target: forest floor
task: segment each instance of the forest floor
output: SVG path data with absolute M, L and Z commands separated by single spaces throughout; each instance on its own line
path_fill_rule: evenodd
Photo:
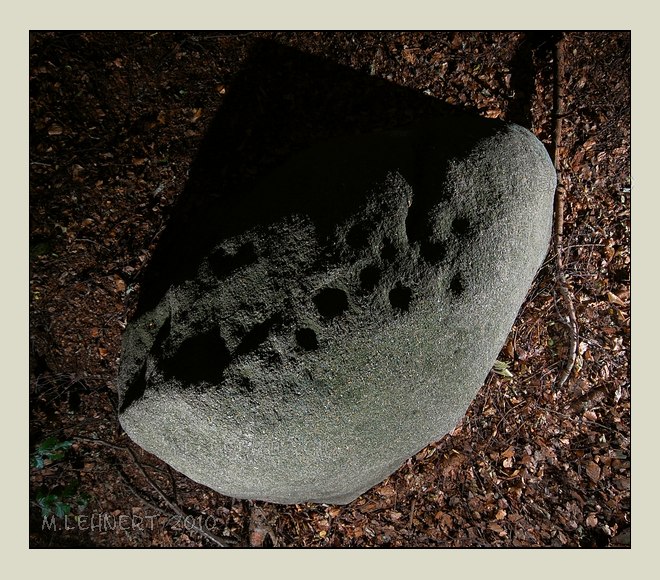
M 553 52 L 558 36 L 552 33 L 326 32 L 185 33 L 37 32 L 30 35 L 30 541 L 32 547 L 94 546 L 99 547 L 269 546 L 284 547 L 630 547 L 630 34 L 626 32 L 566 33 L 562 79 L 554 79 Z M 552 248 L 498 359 L 508 362 L 512 379 L 492 372 L 455 431 L 419 452 L 390 477 L 347 506 L 308 504 L 286 506 L 228 498 L 197 484 L 133 444 L 118 424 L 116 382 L 123 330 L 136 308 L 142 275 L 169 220 L 206 131 L 228 96 L 238 75 L 256 64 L 250 53 L 264 39 L 431 96 L 450 106 L 526 125 L 551 149 L 554 129 L 553 96 L 555 81 L 560 83 L 564 101 L 558 176 L 564 195 L 563 267 L 577 319 L 577 361 L 568 380 L 558 389 L 557 380 L 570 356 L 566 304 L 557 286 L 555 256 Z M 254 91 L 270 91 L 266 82 Z M 288 148 L 284 134 L 280 154 Z

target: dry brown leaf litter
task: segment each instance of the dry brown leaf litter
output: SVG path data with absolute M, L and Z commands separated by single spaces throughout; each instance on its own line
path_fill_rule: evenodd
M 530 127 L 549 146 L 552 138 L 552 48 L 557 36 L 550 33 L 197 33 L 33 33 L 30 51 L 30 449 L 49 437 L 74 441 L 65 458 L 30 472 L 31 546 L 215 546 L 213 535 L 235 546 L 318 547 L 378 546 L 389 547 L 627 546 L 630 542 L 630 41 L 628 32 L 567 33 L 560 180 L 566 191 L 564 222 L 564 265 L 580 331 L 575 369 L 562 390 L 553 389 L 569 343 L 549 257 L 500 355 L 515 376 L 511 380 L 492 374 L 454 432 L 420 452 L 392 476 L 348 506 L 301 505 L 289 506 L 234 500 L 197 485 L 133 445 L 117 426 L 115 385 L 121 333 L 136 304 L 142 270 L 149 261 L 205 130 L 257 38 L 266 38 L 431 95 L 484 116 L 515 121 Z M 40 488 L 53 489 L 73 481 L 91 498 L 71 529 L 45 530 L 35 495 Z

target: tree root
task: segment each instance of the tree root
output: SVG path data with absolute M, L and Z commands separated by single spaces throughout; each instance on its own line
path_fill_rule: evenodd
M 134 452 L 130 447 L 126 447 L 132 458 L 135 464 L 143 476 L 160 497 L 161 499 L 173 513 L 181 518 L 181 521 L 189 521 L 188 515 L 175 503 L 171 501 L 154 481 L 149 477 L 141 463 Z M 229 539 L 221 538 L 200 526 L 197 525 L 193 518 L 191 528 L 214 543 L 221 547 L 227 547 L 234 542 Z
M 555 195 L 553 244 L 555 257 L 555 277 L 558 289 L 563 300 L 567 314 L 567 319 L 562 321 L 568 328 L 570 340 L 568 351 L 568 358 L 560 375 L 556 381 L 555 386 L 557 390 L 561 389 L 572 373 L 576 361 L 578 332 L 576 315 L 572 297 L 570 293 L 566 277 L 564 273 L 562 248 L 563 244 L 563 223 L 565 190 L 561 184 L 560 153 L 562 126 L 562 121 L 566 114 L 563 108 L 563 101 L 564 45 L 565 39 L 563 34 L 556 43 L 554 49 L 554 76 L 553 99 L 554 119 L 553 142 L 553 161 L 557 175 L 558 183 Z
M 236 543 L 235 540 L 228 538 L 221 538 L 200 526 L 196 523 L 195 518 L 190 518 L 176 502 L 169 499 L 166 495 L 147 473 L 134 451 L 130 447 L 115 445 L 101 439 L 79 436 L 75 436 L 73 439 L 78 441 L 103 445 L 119 451 L 125 451 L 129 453 L 139 471 L 149 484 L 153 488 L 160 498 L 167 505 L 167 511 L 143 496 L 131 483 L 121 470 L 117 471 L 128 489 L 139 499 L 154 510 L 165 514 L 169 511 L 173 515 L 177 516 L 199 534 L 221 547 L 227 547 Z M 174 485 L 173 472 L 169 471 L 170 479 Z M 176 498 L 175 490 L 174 494 Z

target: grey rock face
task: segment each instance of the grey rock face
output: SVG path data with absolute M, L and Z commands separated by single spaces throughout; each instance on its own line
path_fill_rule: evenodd
M 327 143 L 300 154 L 263 181 L 232 215 L 244 229 L 223 235 L 200 264 L 195 278 L 170 288 L 162 302 L 130 323 L 125 335 L 120 375 L 121 425 L 136 442 L 194 480 L 230 496 L 283 503 L 314 502 L 346 504 L 388 476 L 408 458 L 455 427 L 488 374 L 548 249 L 556 173 L 542 144 L 522 127 L 477 120 L 468 122 L 439 119 L 410 129 Z M 274 216 L 270 221 L 245 219 L 257 202 L 262 215 Z

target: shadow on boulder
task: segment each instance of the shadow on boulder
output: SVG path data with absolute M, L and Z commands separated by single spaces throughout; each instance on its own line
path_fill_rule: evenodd
M 418 92 L 270 41 L 258 41 L 241 71 L 234 79 L 202 142 L 191 168 L 188 181 L 173 210 L 171 219 L 145 272 L 136 317 L 154 307 L 170 286 L 194 277 L 201 260 L 221 241 L 257 225 L 271 223 L 294 212 L 307 214 L 321 233 L 345 215 L 350 215 L 360 201 L 356 196 L 362 184 L 370 184 L 379 159 L 373 158 L 374 167 L 353 167 L 350 188 L 312 191 L 293 187 L 286 191 L 253 188 L 258 181 L 292 155 L 320 142 L 409 126 L 423 118 L 456 117 L 459 130 L 447 138 L 448 146 L 455 155 L 475 141 L 474 137 L 488 128 L 484 120 Z M 418 164 L 423 164 L 426 144 L 420 141 L 413 157 L 402 171 L 407 181 L 421 190 L 425 188 Z M 212 255 L 211 264 L 220 272 L 230 271 L 242 262 L 254 259 L 250 248 L 242 248 L 236 256 Z M 427 211 L 423 197 L 411 212 L 408 227 L 411 241 L 426 238 L 421 216 Z M 309 182 L 309 176 L 301 176 L 300 183 Z

